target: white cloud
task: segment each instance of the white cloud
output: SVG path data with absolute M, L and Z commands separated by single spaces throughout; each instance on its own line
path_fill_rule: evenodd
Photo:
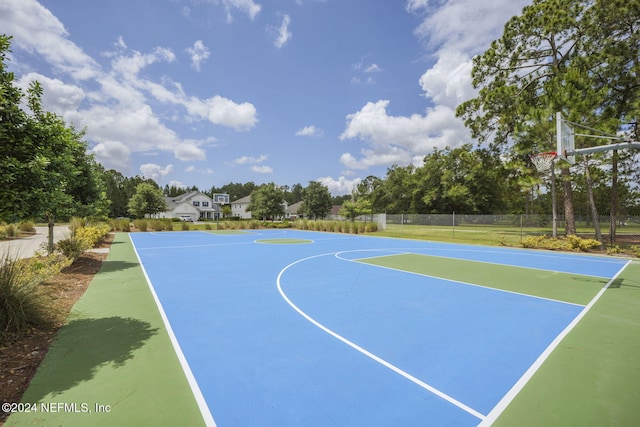
M 186 49 L 187 53 L 190 55 L 192 68 L 194 68 L 198 73 L 201 69 L 200 64 L 210 56 L 209 50 L 200 39 L 194 42 L 194 46 Z
M 99 74 L 99 66 L 92 58 L 87 55 L 76 45 L 67 39 L 68 33 L 64 26 L 50 11 L 34 0 L 2 0 L 0 4 L 0 27 L 3 33 L 13 35 L 13 50 L 17 47 L 33 54 L 41 56 L 58 71 L 69 75 L 76 80 L 84 80 L 94 77 Z
M 356 75 L 351 78 L 351 84 L 355 85 L 364 84 L 370 85 L 376 83 L 375 79 L 370 75 L 375 73 L 379 73 L 383 71 L 379 65 L 375 63 L 368 63 L 368 58 L 372 55 L 365 55 L 360 61 L 352 65 L 351 68 L 356 71 Z
M 451 50 L 468 53 L 471 57 L 488 48 L 491 41 L 498 38 L 501 34 L 505 23 L 511 17 L 519 14 L 524 6 L 530 3 L 530 0 L 495 0 L 482 2 L 475 0 L 453 0 L 433 5 L 429 5 L 427 0 L 410 0 L 406 7 L 409 12 L 417 12 L 428 11 L 422 22 L 415 31 L 417 36 L 429 42 L 431 48 Z
M 275 31 L 276 37 L 274 41 L 274 45 L 278 48 L 282 48 L 291 38 L 292 34 L 289 30 L 289 26 L 291 22 L 291 18 L 287 13 L 283 17 L 282 22 L 279 28 L 271 28 L 272 31 Z
M 446 105 L 454 109 L 461 103 L 476 96 L 476 92 L 472 87 L 471 81 L 472 59 L 467 55 L 459 52 L 451 51 L 446 51 L 441 53 L 439 58 L 436 64 L 422 75 L 419 81 L 422 88 L 427 96 L 431 98 L 436 104 L 441 104 Z
M 264 174 L 269 174 L 273 172 L 273 170 L 271 167 L 264 165 L 255 165 L 250 167 L 251 170 L 257 173 Z
M 233 18 L 231 12 L 234 9 L 246 14 L 250 17 L 251 20 L 254 20 L 256 16 L 261 10 L 261 5 L 257 4 L 252 0 L 221 0 L 224 6 L 227 14 L 227 22 L 232 22 Z
M 168 182 L 169 187 L 183 188 L 186 188 L 187 186 L 183 183 L 180 181 L 172 180 Z
M 163 168 L 159 165 L 151 163 L 146 164 L 142 164 L 140 167 L 140 171 L 142 175 L 146 178 L 151 178 L 157 182 L 163 177 L 169 174 L 173 171 L 173 166 L 174 165 L 170 164 Z
M 477 95 L 471 84 L 472 57 L 488 48 L 491 41 L 499 37 L 505 23 L 510 17 L 519 13 L 528 0 L 497 0 L 489 2 L 479 2 L 475 0 L 450 0 L 445 2 L 424 0 L 409 0 L 404 4 L 407 12 L 422 16 L 422 22 L 414 31 L 415 35 L 426 42 L 435 59 L 434 65 L 423 73 L 418 82 L 425 96 L 433 105 L 426 108 L 423 114 L 413 114 L 409 116 L 391 116 L 387 111 L 390 102 L 386 99 L 368 103 L 358 111 L 347 116 L 346 128 L 339 138 L 343 140 L 358 138 L 367 144 L 356 154 L 346 152 L 340 158 L 341 163 L 351 169 L 361 170 L 374 166 L 397 164 L 420 164 L 422 158 L 435 148 L 454 147 L 471 140 L 469 132 L 455 115 L 455 109 L 461 103 Z M 357 70 L 379 71 L 376 64 L 365 66 L 363 60 L 353 67 Z M 356 84 L 365 82 L 374 83 L 357 74 L 351 81 Z
M 114 45 L 119 48 L 122 49 L 126 49 L 127 47 L 127 46 L 122 36 L 119 36 L 115 44 Z
M 191 173 L 189 172 L 194 172 L 196 169 L 197 168 L 193 165 L 191 165 L 186 168 L 185 169 L 186 172 Z
M 265 155 L 260 155 L 259 157 L 243 156 L 234 160 L 233 163 L 236 164 L 240 165 L 249 164 L 256 164 L 261 163 L 267 160 L 269 156 Z
M 128 171 L 131 166 L 130 161 L 131 149 L 120 141 L 104 140 L 90 150 L 92 154 L 94 154 L 98 162 L 99 162 L 107 169 L 113 169 L 123 171 Z
M 350 194 L 355 186 L 357 186 L 361 182 L 361 178 L 356 178 L 352 180 L 348 179 L 341 175 L 338 179 L 328 176 L 326 177 L 321 177 L 316 180 L 328 188 L 331 194 L 335 196 Z
M 381 72 L 382 70 L 377 64 L 373 63 L 369 65 L 364 69 L 365 74 L 366 73 L 372 73 Z
M 299 130 L 294 134 L 297 136 L 307 136 L 318 137 L 323 135 L 323 131 L 313 125 L 311 125 L 303 128 Z
M 408 0 L 405 8 L 409 12 L 410 12 L 414 13 L 419 12 L 427 7 L 428 5 L 429 0 Z
M 51 78 L 38 73 L 29 73 L 24 75 L 16 81 L 16 85 L 26 91 L 31 82 L 38 81 L 41 85 L 43 90 L 42 101 L 43 108 L 48 111 L 55 111 L 62 115 L 77 110 L 82 102 L 86 97 L 84 90 L 79 86 L 72 84 L 68 84 L 59 79 Z
M 202 160 L 206 159 L 206 154 L 204 150 L 196 145 L 196 143 L 188 141 L 179 143 L 175 148 L 174 153 L 176 158 L 180 160 L 186 161 L 195 160 Z
M 425 115 L 414 114 L 408 117 L 402 116 L 392 116 L 387 113 L 388 100 L 380 100 L 374 103 L 369 102 L 359 111 L 347 116 L 347 125 L 345 130 L 340 136 L 341 140 L 358 138 L 367 143 L 368 147 L 361 150 L 362 159 L 358 160 L 350 152 L 342 155 L 340 161 L 349 168 L 362 169 L 377 165 L 406 164 L 411 163 L 416 156 L 421 157 L 425 155 L 435 147 L 442 148 L 446 146 L 455 147 L 469 140 L 468 132 L 460 120 L 455 117 L 455 113 L 451 108 L 444 106 L 438 106 L 427 109 Z
M 153 80 L 143 74 L 144 69 L 153 64 L 174 62 L 176 58 L 170 48 L 158 47 L 142 52 L 129 50 L 122 35 L 113 44 L 113 50 L 102 55 L 110 60 L 104 68 L 68 39 L 69 35 L 61 22 L 46 9 L 34 0 L 0 0 L 0 27 L 13 35 L 12 50 L 27 52 L 42 59 L 52 67 L 55 78 L 28 71 L 18 79 L 18 84 L 26 88 L 30 81 L 37 80 L 44 86 L 43 107 L 47 110 L 59 114 L 79 129 L 87 127 L 87 139 L 97 160 L 107 167 L 129 172 L 131 154 L 136 153 L 149 153 L 170 152 L 177 159 L 187 161 L 206 159 L 204 147 L 211 139 L 201 141 L 184 139 L 166 125 L 166 118 L 188 122 L 205 121 L 239 130 L 248 130 L 257 124 L 256 108 L 249 102 L 238 103 L 219 95 L 203 98 L 187 95 L 180 84 L 166 78 Z M 196 62 L 204 60 L 207 50 L 203 44 L 195 42 L 193 48 Z M 239 6 L 242 2 L 230 2 Z
M 213 123 L 227 126 L 242 130 L 254 127 L 257 122 L 256 110 L 253 104 L 246 102 L 239 104 L 229 99 L 217 95 L 204 101 L 205 106 L 206 104 L 208 114 L 207 117 Z
M 172 62 L 175 60 L 175 54 L 169 49 L 160 47 L 156 47 L 151 53 L 144 54 L 134 50 L 130 56 L 118 55 L 112 62 L 112 70 L 120 74 L 127 80 L 132 80 L 136 78 L 140 70 L 152 64 L 163 61 Z

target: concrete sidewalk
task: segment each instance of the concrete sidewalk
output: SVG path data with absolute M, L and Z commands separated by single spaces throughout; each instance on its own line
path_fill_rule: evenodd
M 37 226 L 35 234 L 24 238 L 0 241 L 0 258 L 7 254 L 13 258 L 28 258 L 33 256 L 36 251 L 46 252 L 46 245 L 48 238 L 48 226 Z M 56 225 L 54 228 L 54 243 L 70 237 L 70 231 L 67 225 Z

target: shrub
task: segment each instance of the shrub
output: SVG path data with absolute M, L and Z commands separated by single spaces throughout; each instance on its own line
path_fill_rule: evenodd
M 70 221 L 69 228 L 71 232 L 71 236 L 74 237 L 76 234 L 77 230 L 78 230 L 86 225 L 86 221 L 81 218 L 76 217 L 72 217 Z
M 538 248 L 552 250 L 575 251 L 582 251 L 587 252 L 591 249 L 601 248 L 601 244 L 599 241 L 592 239 L 583 239 L 577 236 L 571 235 L 565 238 L 551 238 L 544 235 L 538 236 L 529 236 L 522 239 L 521 244 L 524 248 Z
M 636 245 L 632 246 L 631 245 L 630 251 L 631 249 L 631 254 L 635 257 L 636 257 L 640 258 L 640 246 Z
M 96 246 L 110 231 L 111 227 L 106 224 L 98 224 L 100 225 L 82 227 L 77 229 L 74 236 L 77 239 L 85 242 L 87 248 L 92 248 Z
M 111 231 L 119 231 L 130 232 L 130 223 L 129 219 L 113 219 L 109 221 L 109 223 L 111 227 Z
M 189 224 L 186 222 L 182 222 L 181 226 L 181 230 L 186 231 L 188 231 L 190 228 Z
M 148 224 L 146 219 L 140 219 L 134 221 L 134 225 L 138 230 L 143 231 L 147 231 L 148 227 Z
M 8 224 L 4 226 L 4 233 L 6 237 L 4 238 L 13 238 L 17 237 L 17 231 L 18 231 L 17 227 L 13 224 Z
M 17 260 L 12 258 L 8 255 L 4 255 L 0 262 L 0 342 L 8 340 L 13 336 L 18 335 L 26 330 L 28 326 L 38 326 L 50 323 L 54 318 L 55 313 L 51 311 L 49 302 L 41 284 L 60 272 L 63 268 L 69 265 L 71 261 L 61 259 L 55 255 L 40 258 L 36 257 Z
M 598 249 L 603 245 L 599 241 L 592 239 L 584 239 L 574 235 L 568 235 L 567 240 L 570 245 L 571 249 L 575 250 L 579 250 L 587 253 L 590 249 Z
M 208 223 L 205 223 L 205 230 L 211 230 L 212 228 L 210 224 L 211 223 L 206 222 Z
M 607 249 L 607 254 L 610 255 L 617 255 L 622 253 L 622 249 L 617 245 L 615 245 Z
M 74 237 L 58 241 L 56 245 L 56 249 L 60 252 L 66 257 L 74 261 L 80 257 L 84 251 L 91 248 L 88 243 L 84 240 Z
M 36 231 L 34 223 L 30 221 L 21 221 L 18 225 L 18 229 L 22 232 L 28 233 L 32 233 Z

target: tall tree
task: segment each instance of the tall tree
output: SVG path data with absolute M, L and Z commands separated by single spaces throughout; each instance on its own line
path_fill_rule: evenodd
M 578 54 L 579 42 L 583 32 L 581 21 L 590 2 L 575 0 L 534 0 L 532 4 L 524 8 L 521 15 L 513 17 L 506 23 L 502 37 L 492 42 L 488 50 L 475 58 L 472 73 L 474 87 L 481 89 L 477 97 L 458 106 L 457 114 L 462 117 L 474 136 L 483 141 L 492 136 L 496 136 L 492 143 L 505 148 L 515 141 L 517 152 L 550 151 L 552 147 L 534 147 L 532 139 L 520 136 L 533 132 L 550 135 L 543 141 L 552 141 L 553 129 L 553 116 L 556 111 L 571 112 L 572 105 L 567 105 L 567 95 L 572 92 L 572 86 L 566 78 L 573 58 Z M 575 234 L 572 193 L 569 170 L 562 168 L 566 233 Z
M 305 217 L 310 218 L 324 218 L 331 210 L 332 205 L 331 202 L 331 195 L 328 188 L 319 182 L 317 181 L 310 181 L 308 186 L 302 191 L 302 212 Z
M 284 215 L 284 191 L 274 183 L 268 183 L 260 186 L 251 193 L 251 200 L 246 210 L 251 212 L 254 217 L 265 219 L 269 218 L 274 219 Z

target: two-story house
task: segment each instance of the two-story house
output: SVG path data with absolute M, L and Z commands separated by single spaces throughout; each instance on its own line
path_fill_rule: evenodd
M 237 217 L 243 219 L 252 219 L 252 212 L 247 210 L 247 208 L 252 200 L 250 195 L 232 202 L 231 201 L 232 216 Z M 284 217 L 289 218 L 288 205 L 286 201 L 283 203 L 283 207 L 286 213 Z
M 212 220 L 221 218 L 221 210 L 219 204 L 214 202 L 210 197 L 203 193 L 196 191 L 192 191 L 178 196 L 165 198 L 167 207 L 167 211 L 160 213 L 159 217 L 164 218 L 179 218 L 185 221 Z

